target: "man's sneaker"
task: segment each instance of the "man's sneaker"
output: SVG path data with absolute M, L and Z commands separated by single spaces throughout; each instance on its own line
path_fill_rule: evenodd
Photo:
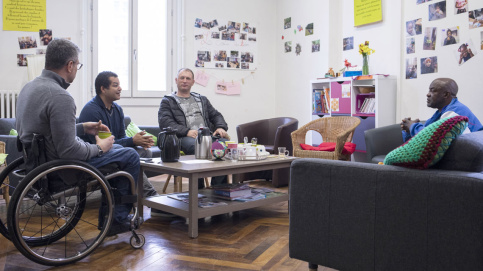
M 131 230 L 131 220 L 133 216 L 133 214 L 131 214 L 121 223 L 120 223 L 113 221 L 113 222 L 106 235 L 108 237 L 127 232 Z

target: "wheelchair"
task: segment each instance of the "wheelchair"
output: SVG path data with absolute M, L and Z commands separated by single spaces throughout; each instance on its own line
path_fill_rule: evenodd
M 58 160 L 42 163 L 27 172 L 24 158 L 20 157 L 8 165 L 0 174 L 0 178 L 3 182 L 7 176 L 14 177 L 20 180 L 17 185 L 11 183 L 9 188 L 14 190 L 9 202 L 6 217 L 3 211 L 0 215 L 0 233 L 13 242 L 16 247 L 24 256 L 37 263 L 52 266 L 58 266 L 73 263 L 86 257 L 101 244 L 108 233 L 113 221 L 114 208 L 116 204 L 125 203 L 134 203 L 134 213 L 130 221 L 130 230 L 132 234 L 130 241 L 132 248 L 141 248 L 145 242 L 145 237 L 135 232 L 143 221 L 139 216 L 137 205 L 136 186 L 133 178 L 128 172 L 118 171 L 116 164 L 109 164 L 98 169 L 85 162 L 74 160 Z M 116 178 L 126 178 L 130 183 L 131 195 L 119 197 L 109 181 Z

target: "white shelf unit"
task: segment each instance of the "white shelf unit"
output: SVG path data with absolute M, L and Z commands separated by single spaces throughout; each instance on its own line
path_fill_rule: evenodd
M 395 76 L 373 75 L 371 79 L 366 79 L 356 80 L 351 77 L 345 77 L 331 78 L 312 80 L 311 85 L 312 97 L 315 90 L 329 88 L 331 99 L 338 99 L 339 111 L 333 111 L 332 105 L 330 112 L 326 114 L 319 114 L 312 112 L 312 120 L 326 116 L 355 116 L 361 118 L 361 123 L 357 128 L 354 134 L 353 142 L 357 144 L 356 151 L 361 152 L 365 152 L 364 130 L 390 125 L 396 123 L 396 102 L 397 80 Z M 361 105 L 363 100 L 370 97 L 375 99 L 374 113 L 361 113 L 358 109 Z M 321 135 L 313 131 L 307 138 L 307 142 L 312 142 L 313 145 L 319 145 L 322 141 Z M 361 93 L 361 87 L 374 87 L 374 93 Z M 348 91 L 350 91 L 350 97 L 346 96 Z

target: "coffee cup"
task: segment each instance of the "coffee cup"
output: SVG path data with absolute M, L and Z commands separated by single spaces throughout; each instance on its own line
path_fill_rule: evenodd
M 285 149 L 287 148 L 285 147 L 278 147 L 278 154 L 280 158 L 284 158 L 288 157 L 289 153 L 289 151 Z
M 99 138 L 104 139 L 109 137 L 113 134 L 111 132 L 105 131 L 99 131 L 98 134 Z

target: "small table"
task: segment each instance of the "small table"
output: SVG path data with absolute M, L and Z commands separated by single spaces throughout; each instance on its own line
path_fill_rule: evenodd
M 288 200 L 288 194 L 284 194 L 277 196 L 248 202 L 226 201 L 227 205 L 205 208 L 198 208 L 198 193 L 203 194 L 210 197 L 213 191 L 209 189 L 198 190 L 198 178 L 226 175 L 265 170 L 270 170 L 289 167 L 296 158 L 294 157 L 281 158 L 275 157 L 270 157 L 264 160 L 257 160 L 239 161 L 233 162 L 229 160 L 218 161 L 195 159 L 194 155 L 187 156 L 181 156 L 179 162 L 162 163 L 160 158 L 153 158 L 153 162 L 147 163 L 141 160 L 141 167 L 138 184 L 138 191 L 143 191 L 143 185 L 142 178 L 144 170 L 154 171 L 156 172 L 189 178 L 189 203 L 170 198 L 165 195 L 154 197 L 143 198 L 142 193 L 138 193 L 140 206 L 139 207 L 140 217 L 143 213 L 142 205 L 175 214 L 189 219 L 188 233 L 189 237 L 194 238 L 198 237 L 198 219 L 211 216 L 252 208 Z

